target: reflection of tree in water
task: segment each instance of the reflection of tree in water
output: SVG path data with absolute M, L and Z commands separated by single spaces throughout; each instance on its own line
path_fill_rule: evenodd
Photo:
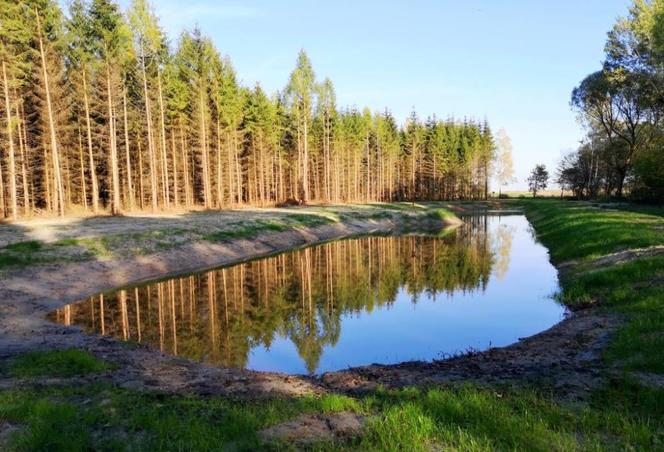
M 499 281 L 505 277 L 509 268 L 513 237 L 515 230 L 515 226 L 500 223 L 493 234 L 493 247 L 495 258 L 495 274 Z
M 183 277 L 95 297 L 57 311 L 51 316 L 59 322 L 82 325 L 89 331 L 147 343 L 167 352 L 207 362 L 235 367 L 246 367 L 250 350 L 258 345 L 269 348 L 278 335 L 292 340 L 310 372 L 316 371 L 325 346 L 334 346 L 340 337 L 342 316 L 393 304 L 401 287 L 416 302 L 422 294 L 431 297 L 438 293 L 484 290 L 488 281 L 494 258 L 487 231 L 486 219 L 479 217 L 469 220 L 453 234 L 440 238 L 415 236 L 395 237 L 371 237 L 329 243 L 198 275 Z M 509 256 L 509 232 L 500 228 L 497 264 L 505 261 L 500 252 L 506 247 Z

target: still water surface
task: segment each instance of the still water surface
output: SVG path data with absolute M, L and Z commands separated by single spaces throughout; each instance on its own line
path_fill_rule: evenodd
M 149 344 L 167 353 L 222 366 L 294 373 L 318 373 L 374 363 L 395 363 L 410 360 L 430 360 L 469 350 L 482 350 L 492 346 L 504 346 L 553 326 L 563 318 L 565 309 L 550 297 L 558 290 L 557 272 L 548 260 L 547 250 L 534 239 L 525 216 L 467 216 L 462 227 L 439 236 L 366 237 L 328 243 L 224 268 L 101 294 L 65 307 L 50 314 L 51 321 L 83 327 L 86 331 Z

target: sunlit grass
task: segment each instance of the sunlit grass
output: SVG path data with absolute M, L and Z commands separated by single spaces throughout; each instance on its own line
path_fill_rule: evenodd
M 549 201 L 529 201 L 523 203 L 532 221 L 538 236 L 551 251 L 552 259 L 556 261 L 576 260 L 580 263 L 564 274 L 563 287 L 559 297 L 565 303 L 573 307 L 593 305 L 626 318 L 625 324 L 619 329 L 605 353 L 606 362 L 622 369 L 664 373 L 664 285 L 664 255 L 646 257 L 596 268 L 591 265 L 593 259 L 619 250 L 664 245 L 662 208 L 634 205 L 623 206 L 629 210 L 598 209 L 585 203 Z
M 563 202 L 551 200 L 525 200 L 520 202 L 525 208 L 530 220 L 534 223 L 538 238 L 549 248 L 553 262 L 558 263 L 575 259 L 590 260 L 604 255 L 631 248 L 640 248 L 664 244 L 664 233 L 661 228 L 664 224 L 664 220 L 661 216 L 639 211 L 613 210 L 596 208 L 585 203 Z

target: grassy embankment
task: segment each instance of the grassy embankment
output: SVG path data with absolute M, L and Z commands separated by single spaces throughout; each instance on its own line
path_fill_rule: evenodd
M 322 449 L 424 450 L 433 449 L 484 450 L 618 450 L 633 449 L 656 450 L 664 448 L 664 388 L 645 384 L 640 375 L 649 375 L 661 382 L 664 377 L 664 256 L 647 257 L 621 264 L 597 268 L 590 265 L 594 259 L 620 250 L 664 244 L 664 211 L 655 209 L 614 211 L 555 201 L 525 200 L 518 203 L 524 206 L 540 240 L 550 249 L 552 261 L 557 264 L 574 260 L 577 265 L 567 268 L 562 281 L 561 299 L 573 308 L 589 306 L 621 315 L 625 321 L 604 353 L 606 384 L 592 393 L 586 405 L 564 405 L 546 388 L 517 389 L 452 386 L 382 390 L 359 398 L 331 395 L 325 397 L 246 402 L 188 396 L 172 396 L 123 390 L 102 384 L 53 388 L 32 386 L 0 392 L 0 418 L 19 427 L 10 439 L 12 448 L 31 450 L 39 449 L 62 450 L 141 448 L 146 450 L 219 449 L 225 444 L 239 450 L 251 450 L 261 445 L 255 431 L 294 417 L 299 413 L 351 410 L 370 416 L 362 436 L 340 444 L 319 443 L 311 447 Z M 73 363 L 62 359 L 60 371 L 50 358 L 48 367 L 39 365 L 40 359 L 30 358 L 29 365 L 20 360 L 8 363 L 2 373 L 36 375 L 42 366 L 43 374 L 64 374 Z M 100 363 L 83 365 L 76 359 L 79 372 L 99 370 Z M 292 449 L 293 444 L 276 444 L 274 448 Z

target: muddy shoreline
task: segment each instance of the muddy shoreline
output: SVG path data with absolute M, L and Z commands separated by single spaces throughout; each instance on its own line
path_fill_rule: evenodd
M 473 382 L 481 384 L 543 385 L 553 389 L 560 397 L 574 400 L 583 399 L 588 390 L 600 383 L 600 352 L 620 319 L 588 309 L 574 314 L 548 330 L 509 346 L 434 362 L 410 362 L 393 365 L 371 365 L 323 374 L 319 377 L 297 376 L 237 369 L 216 368 L 164 354 L 139 344 L 129 344 L 107 337 L 88 335 L 76 327 L 57 325 L 46 320 L 45 315 L 52 310 L 92 295 L 119 287 L 236 263 L 326 241 L 373 233 L 399 233 L 405 226 L 397 217 L 383 219 L 348 221 L 315 227 L 265 233 L 251 239 L 238 239 L 222 243 L 196 242 L 146 256 L 33 267 L 6 273 L 0 288 L 0 359 L 31 351 L 70 348 L 82 348 L 116 365 L 116 370 L 77 379 L 77 382 L 110 381 L 122 387 L 137 389 L 151 389 L 175 393 L 215 394 L 256 397 L 279 395 L 317 394 L 327 392 L 358 393 L 372 390 L 379 386 L 396 387 L 454 382 Z M 41 384 L 72 384 L 72 380 L 44 379 Z M 23 383 L 15 380 L 0 380 L 0 389 Z M 447 220 L 451 226 L 455 220 Z

